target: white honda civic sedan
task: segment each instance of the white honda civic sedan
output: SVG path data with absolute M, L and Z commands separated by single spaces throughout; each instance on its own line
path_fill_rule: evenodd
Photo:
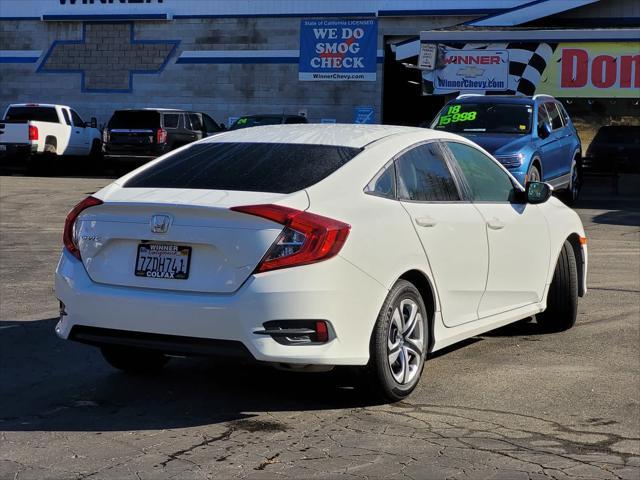
M 68 215 L 64 229 L 64 247 L 54 279 L 62 316 L 55 330 L 60 337 L 99 346 L 107 362 L 121 370 L 142 371 L 161 368 L 172 356 L 195 355 L 239 356 L 291 369 L 326 370 L 338 365 L 361 366 L 379 393 L 391 401 L 406 397 L 418 384 L 427 355 L 459 341 L 534 315 L 540 328 L 551 331 L 568 330 L 576 321 L 577 297 L 586 293 L 587 250 L 585 234 L 579 216 L 551 195 L 549 185 L 532 181 L 525 190 L 491 155 L 464 138 L 443 132 L 409 127 L 301 124 L 257 127 L 226 132 L 180 148 L 128 174 L 78 204 Z

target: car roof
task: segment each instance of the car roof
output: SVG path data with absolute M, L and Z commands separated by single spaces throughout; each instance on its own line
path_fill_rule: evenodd
M 278 117 L 282 118 L 291 117 L 295 117 L 306 118 L 304 115 L 294 114 L 270 113 L 267 113 L 263 114 L 259 114 L 243 115 L 237 118 L 246 118 L 267 117 Z
M 178 109 L 162 108 L 134 108 L 132 109 L 117 109 L 116 112 L 149 112 L 170 113 L 192 113 L 185 110 Z
M 72 109 L 71 107 L 64 105 L 57 104 L 35 103 L 17 103 L 15 104 L 11 104 L 10 103 L 9 108 L 14 107 L 38 107 L 53 108 L 58 107 L 63 108 Z
M 516 104 L 533 105 L 535 98 L 530 97 L 507 95 L 463 95 L 451 101 L 450 103 L 495 103 Z
M 340 146 L 356 148 L 360 148 L 389 136 L 398 134 L 420 132 L 424 134 L 431 135 L 435 138 L 440 138 L 442 133 L 416 127 L 411 127 L 384 125 L 343 124 L 288 124 L 286 125 L 268 125 L 228 131 L 202 140 L 203 143 L 236 142 L 277 143 L 310 144 Z

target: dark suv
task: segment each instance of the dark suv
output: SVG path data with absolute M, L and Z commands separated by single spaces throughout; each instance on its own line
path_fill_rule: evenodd
M 104 155 L 108 165 L 115 165 L 119 163 L 145 163 L 167 152 L 192 142 L 219 132 L 223 129 L 206 113 L 167 109 L 116 110 L 103 131 L 103 147 Z

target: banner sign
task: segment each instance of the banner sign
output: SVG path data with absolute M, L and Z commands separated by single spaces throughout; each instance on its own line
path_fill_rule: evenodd
M 306 81 L 340 81 L 344 80 L 359 81 L 375 81 L 377 68 L 377 19 L 367 20 L 302 20 L 300 32 L 299 80 Z
M 640 98 L 640 42 L 630 42 L 520 43 L 516 42 L 483 44 L 479 43 L 470 43 L 459 49 L 443 45 L 438 46 L 444 50 L 444 63 L 436 65 L 435 71 L 423 71 L 423 94 L 466 93 L 496 93 L 518 95 L 550 94 L 556 97 L 621 98 Z
M 509 54 L 507 50 L 463 50 L 441 47 L 444 51 L 444 65 L 435 71 L 435 84 L 434 93 L 448 93 L 460 91 L 476 92 L 481 91 L 501 91 L 507 89 L 508 75 Z
M 640 97 L 640 42 L 618 43 L 610 43 L 560 43 L 554 53 L 552 59 L 536 89 L 536 93 L 544 93 L 560 97 L 617 97 L 636 98 Z

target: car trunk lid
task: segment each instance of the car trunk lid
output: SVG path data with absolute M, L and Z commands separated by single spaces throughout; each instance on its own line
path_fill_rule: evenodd
M 92 280 L 99 283 L 121 286 L 209 293 L 230 293 L 236 291 L 252 273 L 280 233 L 283 227 L 272 221 L 230 210 L 230 206 L 237 206 L 268 203 L 284 205 L 302 210 L 308 208 L 308 201 L 305 191 L 290 195 L 266 193 L 178 189 L 155 189 L 134 188 L 116 190 L 104 198 L 105 203 L 83 212 L 78 219 L 76 236 L 83 263 Z

